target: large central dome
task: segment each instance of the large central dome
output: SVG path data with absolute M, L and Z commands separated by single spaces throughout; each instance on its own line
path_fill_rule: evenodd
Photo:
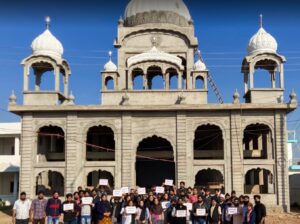
M 133 26 L 145 24 L 150 23 L 169 23 L 181 26 L 188 26 L 191 20 L 191 16 L 188 9 L 183 0 L 131 0 L 128 4 L 126 8 L 125 15 L 125 25 L 129 26 Z

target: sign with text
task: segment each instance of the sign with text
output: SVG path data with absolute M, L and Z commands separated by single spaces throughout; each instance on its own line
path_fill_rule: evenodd
M 99 181 L 99 185 L 102 186 L 108 186 L 108 179 L 100 179 Z
M 125 208 L 126 214 L 136 214 L 137 210 L 135 206 L 128 206 Z
M 170 205 L 170 202 L 168 201 L 165 201 L 161 202 L 161 204 L 163 209 L 167 209 Z
M 163 194 L 165 191 L 164 187 L 156 187 L 155 192 L 158 194 Z
M 146 188 L 138 188 L 138 195 L 145 195 L 146 193 Z
M 165 179 L 165 185 L 168 186 L 173 186 L 173 180 L 167 179 Z
M 64 212 L 65 211 L 69 211 L 74 210 L 74 203 L 67 203 L 69 204 L 64 204 L 63 207 Z
M 113 196 L 116 197 L 122 197 L 122 190 L 113 190 Z
M 181 217 L 186 217 L 187 215 L 187 211 L 185 210 L 176 210 L 176 217 L 181 218 L 179 217 L 183 218 Z
M 88 205 L 92 204 L 93 200 L 93 198 L 91 197 L 82 197 L 81 200 L 83 205 Z
M 205 216 L 206 214 L 206 209 L 203 209 L 199 208 L 201 209 L 196 209 L 196 215 L 199 216 Z
M 130 191 L 129 187 L 123 187 L 121 188 L 122 194 L 128 194 Z
M 192 205 L 193 207 L 192 203 L 184 203 L 184 206 L 186 206 L 188 211 L 191 211 L 192 209 Z
M 228 207 L 228 213 L 229 215 L 233 215 L 238 213 L 238 208 L 236 207 Z

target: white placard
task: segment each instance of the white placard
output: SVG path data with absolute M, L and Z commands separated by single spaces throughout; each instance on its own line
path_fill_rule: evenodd
M 63 210 L 66 211 L 74 210 L 74 203 L 70 203 L 66 204 L 63 204 Z
M 88 205 L 92 204 L 93 200 L 93 198 L 91 197 L 82 197 L 81 200 L 83 205 Z
M 187 213 L 187 211 L 185 210 L 176 210 L 176 217 L 186 217 Z
M 164 187 L 156 187 L 155 192 L 158 194 L 163 194 L 165 191 Z
M 116 197 L 122 197 L 122 190 L 113 190 L 113 196 Z
M 228 213 L 229 215 L 233 215 L 238 213 L 238 208 L 236 207 L 228 207 Z
M 128 206 L 125 208 L 126 214 L 136 214 L 136 210 L 137 210 L 135 206 Z
M 206 214 L 206 209 L 196 209 L 196 215 L 199 216 L 205 216 Z
M 193 204 L 191 203 L 184 203 L 184 206 L 186 206 L 188 211 L 191 211 L 192 210 Z
M 122 194 L 129 194 L 130 190 L 129 187 L 123 187 L 121 188 Z
M 161 204 L 163 209 L 167 209 L 170 205 L 170 202 L 168 201 L 165 201 L 161 202 Z
M 168 186 L 173 186 L 173 180 L 167 179 L 165 179 L 165 185 Z
M 100 179 L 99 181 L 99 185 L 102 186 L 108 186 L 108 179 Z
M 146 188 L 138 188 L 137 192 L 138 190 L 138 195 L 145 195 L 146 193 Z

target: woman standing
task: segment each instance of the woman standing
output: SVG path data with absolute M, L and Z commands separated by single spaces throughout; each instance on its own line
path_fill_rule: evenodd
M 108 200 L 107 201 L 107 197 L 104 193 L 101 197 L 101 201 L 97 202 L 96 206 L 96 210 L 98 215 L 98 224 L 112 224 L 111 217 L 111 206 Z
M 175 208 L 176 212 L 175 214 L 176 216 L 176 224 L 186 224 L 187 216 L 187 208 L 184 204 L 183 206 L 183 200 L 184 199 L 180 198 L 178 199 L 178 203 Z M 180 216 L 179 216 L 179 211 L 181 211 L 186 215 Z
M 152 206 L 151 212 L 151 216 L 152 224 L 163 224 L 164 222 L 164 214 L 163 209 L 158 199 L 156 197 L 154 200 L 153 208 Z
M 135 220 L 136 220 L 136 224 L 147 224 L 151 223 L 150 214 L 149 210 L 145 205 L 144 201 L 142 200 L 140 200 L 139 203 L 139 205 L 137 209 L 137 214 Z
M 255 224 L 256 215 L 253 209 L 253 205 L 252 203 L 248 203 L 247 212 L 247 214 L 243 223 L 244 224 Z
M 122 224 L 135 224 L 135 218 L 136 214 L 127 213 L 127 209 L 125 208 L 130 207 L 134 207 L 133 201 L 131 199 L 129 202 L 128 200 L 127 206 L 123 207 L 121 211 L 122 217 Z

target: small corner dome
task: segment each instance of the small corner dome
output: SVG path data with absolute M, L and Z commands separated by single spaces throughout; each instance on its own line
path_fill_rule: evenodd
M 258 31 L 250 40 L 248 46 L 248 55 L 251 55 L 259 53 L 276 53 L 277 51 L 278 45 L 276 39 L 270 34 L 262 27 L 258 30 Z
M 206 71 L 207 69 L 207 68 L 204 62 L 200 59 L 198 59 L 196 63 L 195 63 L 193 67 L 194 71 Z
M 46 29 L 45 31 L 36 38 L 33 41 L 31 46 L 33 53 L 33 55 L 38 55 L 49 56 L 57 58 L 62 58 L 62 57 L 64 50 L 62 45 L 60 41 L 51 33 L 49 29 Z
M 108 62 L 104 65 L 104 71 L 107 72 L 116 72 L 118 69 L 116 65 L 116 64 L 113 63 L 112 60 L 108 60 L 110 61 Z

